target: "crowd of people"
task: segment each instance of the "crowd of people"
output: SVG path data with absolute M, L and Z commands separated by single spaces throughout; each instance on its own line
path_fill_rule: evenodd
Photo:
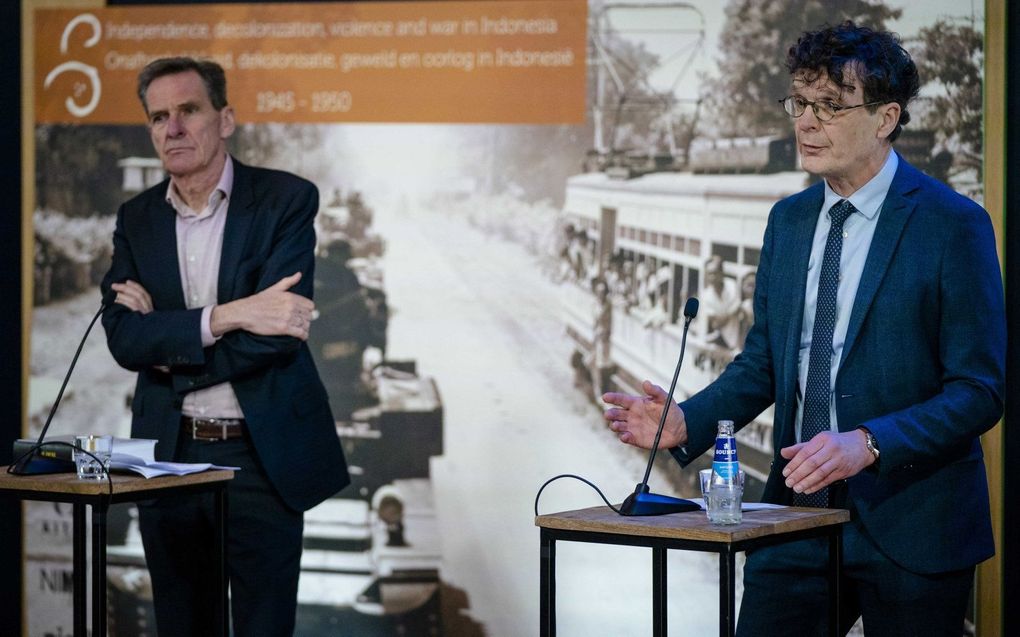
M 681 284 L 674 280 L 674 269 L 671 263 L 650 257 L 634 257 L 619 249 L 608 259 L 600 273 L 597 242 L 584 231 L 569 223 L 564 226 L 556 279 L 574 283 L 595 291 L 597 285 L 605 283 L 605 297 L 611 305 L 637 318 L 646 328 L 657 328 L 680 321 L 680 303 L 671 303 L 671 285 Z M 690 289 L 690 296 L 698 296 L 701 304 L 701 318 L 692 329 L 703 336 L 705 343 L 727 350 L 739 350 L 753 321 L 753 299 L 756 270 L 748 270 L 737 276 L 727 275 L 723 259 L 716 254 L 705 260 L 700 288 Z M 694 271 L 691 279 L 697 279 L 698 272 Z

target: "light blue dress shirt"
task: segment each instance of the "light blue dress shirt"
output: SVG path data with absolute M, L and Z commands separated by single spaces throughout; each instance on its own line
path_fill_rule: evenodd
M 837 311 L 832 348 L 830 391 L 830 429 L 837 432 L 837 420 L 833 389 L 840 362 L 851 313 L 882 207 L 896 172 L 899 161 L 895 151 L 890 151 L 884 165 L 875 176 L 848 198 L 857 211 L 849 216 L 843 226 L 843 243 L 840 264 L 840 276 L 837 294 Z M 824 188 L 825 195 L 816 226 L 809 260 L 799 353 L 797 410 L 795 428 L 797 442 L 801 440 L 801 428 L 803 413 L 803 397 L 806 385 L 821 266 L 831 222 L 828 212 L 831 207 L 844 198 L 833 191 L 826 182 Z

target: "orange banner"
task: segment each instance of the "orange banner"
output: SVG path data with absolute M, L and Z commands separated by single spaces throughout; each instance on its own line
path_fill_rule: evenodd
M 585 117 L 587 0 L 528 0 L 491 2 L 414 2 L 101 8 L 93 10 L 37 10 L 35 14 L 35 111 L 37 123 L 134 124 L 145 120 L 136 93 L 136 75 L 147 62 L 160 57 L 180 55 L 214 59 L 227 70 L 228 95 L 240 122 L 291 122 L 582 123 Z

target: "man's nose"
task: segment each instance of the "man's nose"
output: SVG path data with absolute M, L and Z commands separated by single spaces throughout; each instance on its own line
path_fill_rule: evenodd
M 795 119 L 795 125 L 801 130 L 815 130 L 820 126 L 820 122 L 815 113 L 813 106 L 807 106 L 802 114 Z
M 173 114 L 168 117 L 167 128 L 167 135 L 170 137 L 176 137 L 181 136 L 184 132 L 184 127 L 179 115 Z

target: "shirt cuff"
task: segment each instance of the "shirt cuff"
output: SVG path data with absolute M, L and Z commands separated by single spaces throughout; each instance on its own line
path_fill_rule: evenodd
M 211 330 L 211 314 L 214 307 L 213 305 L 203 307 L 201 318 L 201 339 L 203 347 L 209 347 L 213 345 L 219 340 L 218 337 L 214 336 Z
M 676 461 L 683 467 L 690 463 L 693 459 L 687 446 L 688 445 L 679 445 L 669 449 L 669 451 Z

